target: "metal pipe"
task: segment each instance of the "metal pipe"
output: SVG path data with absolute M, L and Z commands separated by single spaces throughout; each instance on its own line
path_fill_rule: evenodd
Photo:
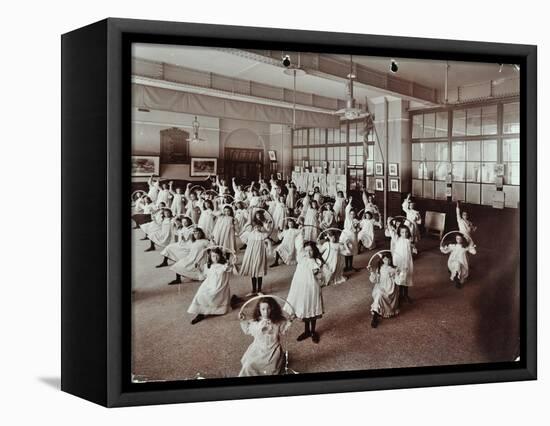
M 389 158 L 389 122 L 388 118 L 389 106 L 388 102 L 387 97 L 384 97 L 385 113 L 385 156 L 386 162 L 382 164 L 384 164 L 384 224 L 387 220 L 388 202 L 388 165 L 387 161 Z

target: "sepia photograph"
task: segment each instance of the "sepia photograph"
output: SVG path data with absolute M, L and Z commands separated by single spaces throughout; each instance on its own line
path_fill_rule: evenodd
M 520 354 L 520 102 L 519 65 L 270 50 L 136 43 L 132 44 L 132 251 L 131 370 L 133 383 L 283 375 L 515 362 Z

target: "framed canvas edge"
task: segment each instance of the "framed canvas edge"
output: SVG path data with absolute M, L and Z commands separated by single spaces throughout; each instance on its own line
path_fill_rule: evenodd
M 116 186 L 116 182 L 122 182 L 124 170 L 119 167 L 128 152 L 124 151 L 120 137 L 127 113 L 121 113 L 122 100 L 121 87 L 125 84 L 121 79 L 123 63 L 121 55 L 123 33 L 147 33 L 191 35 L 205 36 L 205 30 L 213 37 L 243 36 L 242 31 L 251 39 L 267 39 L 268 35 L 279 36 L 287 30 L 265 29 L 255 35 L 251 34 L 252 27 L 239 27 L 177 23 L 169 24 L 159 21 L 108 19 L 108 83 L 109 89 L 108 117 L 108 179 L 111 183 L 107 189 L 108 204 L 112 207 L 107 211 L 108 219 L 107 240 L 108 268 L 106 300 L 108 308 L 107 341 L 107 406 L 121 406 L 297 395 L 357 391 L 498 382 L 536 379 L 536 173 L 527 174 L 525 164 L 522 166 L 525 195 L 525 218 L 521 244 L 529 256 L 521 268 L 528 281 L 524 288 L 527 311 L 522 314 L 522 325 L 526 334 L 523 347 L 526 351 L 526 358 L 518 368 L 491 371 L 408 375 L 397 375 L 389 377 L 273 384 L 251 384 L 219 387 L 135 392 L 122 389 L 121 323 L 125 310 L 120 308 L 122 304 L 122 290 L 119 284 L 123 278 L 121 244 L 123 236 L 121 225 L 125 216 L 123 185 Z M 390 37 L 372 36 L 378 47 L 406 43 L 413 39 L 417 42 L 401 48 L 410 52 L 444 48 L 456 53 L 469 47 L 480 55 L 491 53 L 505 55 L 524 56 L 528 70 L 523 70 L 528 80 L 523 79 L 522 101 L 528 113 L 522 116 L 527 125 L 522 135 L 528 145 L 526 160 L 532 173 L 536 164 L 536 50 L 535 46 Z M 332 41 L 337 44 L 352 45 L 370 40 L 370 36 L 362 36 L 358 42 L 353 34 L 342 34 Z M 293 37 L 306 43 L 314 43 L 310 32 L 288 31 Z M 295 37 L 301 33 L 304 37 Z

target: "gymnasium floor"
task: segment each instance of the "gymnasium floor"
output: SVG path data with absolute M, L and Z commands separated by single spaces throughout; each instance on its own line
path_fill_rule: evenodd
M 439 252 L 439 240 L 427 236 L 417 245 L 421 253 L 415 258 L 414 287 L 409 291 L 415 303 L 403 305 L 399 316 L 382 320 L 377 329 L 370 328 L 370 310 L 372 285 L 364 268 L 372 254 L 381 248 L 389 248 L 389 241 L 377 230 L 377 250 L 362 253 L 354 258 L 354 267 L 364 269 L 353 274 L 345 284 L 323 288 L 325 314 L 316 325 L 322 341 L 316 345 L 309 339 L 297 343 L 296 338 L 303 330 L 303 322 L 294 323 L 289 333 L 288 346 L 291 368 L 300 373 L 507 361 L 515 359 L 518 346 L 518 297 L 517 252 L 512 246 L 488 248 L 478 246 L 478 255 L 470 257 L 470 278 L 463 289 L 455 289 L 449 279 L 446 265 L 447 257 Z M 153 266 L 161 262 L 160 250 L 144 253 L 150 242 L 138 240 L 143 236 L 141 230 L 133 230 L 134 283 L 133 306 L 133 373 L 143 380 L 171 380 L 193 378 L 198 374 L 207 378 L 236 376 L 240 369 L 240 359 L 251 342 L 251 337 L 242 334 L 237 316 L 238 309 L 224 316 L 210 317 L 196 325 L 189 324 L 193 316 L 185 312 L 201 282 L 185 283 L 179 286 L 167 286 L 176 275 L 168 267 L 158 269 Z M 264 280 L 264 292 L 286 297 L 295 268 L 283 265 L 269 270 Z M 250 291 L 250 278 L 233 275 L 231 279 L 232 294 L 243 296 Z

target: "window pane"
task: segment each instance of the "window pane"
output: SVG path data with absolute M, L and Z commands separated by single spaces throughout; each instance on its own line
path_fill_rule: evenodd
M 370 159 L 374 160 L 374 145 L 368 145 L 367 147 L 368 159 Z
M 468 161 L 481 161 L 481 142 L 479 141 L 468 141 L 466 144 L 467 156 L 468 157 L 466 157 Z
M 436 146 L 436 160 L 447 162 L 449 161 L 449 149 L 448 144 L 447 142 L 443 142 L 441 143 L 437 143 Z
M 466 193 L 466 202 L 471 203 L 479 204 L 480 202 L 480 198 L 481 186 L 478 184 L 467 184 Z
M 472 136 L 479 135 L 481 132 L 481 108 L 472 108 L 467 110 L 467 135 Z
M 483 107 L 482 110 L 482 134 L 485 135 L 497 134 L 497 105 L 491 105 L 493 106 Z
M 520 163 L 507 163 L 505 167 L 505 176 L 504 183 L 510 185 L 519 185 L 520 183 L 520 175 L 519 177 L 520 169 Z
M 423 133 L 423 115 L 421 114 L 416 114 L 418 115 L 413 115 L 412 124 L 412 138 L 421 138 Z
M 466 180 L 469 182 L 481 182 L 481 163 L 477 162 L 468 162 L 467 165 L 466 176 Z
M 453 128 L 452 135 L 455 136 L 463 136 L 467 133 L 465 132 L 466 126 L 466 111 L 464 110 L 455 110 L 457 111 L 453 111 Z
M 452 167 L 452 177 L 453 181 L 465 181 L 465 164 L 467 163 L 461 162 L 453 162 Z
M 432 161 L 436 159 L 436 145 L 438 144 L 431 143 L 422 144 L 424 145 L 424 159 L 430 161 Z
M 446 180 L 447 172 L 447 162 L 438 162 L 437 164 L 436 162 L 435 175 L 435 179 L 440 181 L 444 181 Z
M 510 161 L 520 161 L 519 139 L 503 139 L 503 162 Z
M 435 136 L 435 113 L 432 113 L 428 114 L 424 114 L 424 118 L 423 137 L 426 138 L 430 138 Z
M 372 176 L 374 175 L 374 161 L 367 161 L 366 167 L 366 171 L 367 175 Z
M 446 137 L 448 133 L 448 114 L 447 110 L 442 112 L 438 112 L 436 115 L 436 129 L 435 136 L 438 137 Z
M 357 140 L 357 133 L 356 129 L 357 125 L 356 123 L 352 123 L 351 125 L 350 123 L 349 136 L 349 141 L 352 142 L 356 142 Z
M 488 141 L 483 141 L 483 161 L 497 161 L 497 141 L 495 140 L 486 140 Z
M 418 143 L 414 143 L 413 145 L 412 143 L 412 159 L 415 160 L 422 160 L 422 144 Z
M 485 183 L 494 183 L 495 181 L 495 172 L 494 170 L 495 166 L 495 162 L 492 162 L 488 163 L 486 162 L 482 164 L 482 182 Z
M 452 145 L 452 160 L 453 162 L 458 161 L 462 161 L 466 160 L 465 149 L 465 142 L 453 142 Z
M 503 133 L 507 134 L 520 132 L 519 113 L 520 115 L 519 103 L 503 104 Z
M 346 143 L 347 141 L 347 126 L 346 124 L 342 124 L 340 128 L 340 138 L 339 143 Z
M 327 142 L 328 144 L 332 144 L 334 140 L 334 129 L 328 129 L 327 134 Z
M 340 160 L 344 160 L 345 162 L 346 156 L 346 147 L 341 147 L 339 148 L 340 150 Z
M 421 179 L 421 174 L 423 169 L 420 168 L 420 162 L 416 161 L 413 161 L 412 164 L 412 178 L 415 179 Z

